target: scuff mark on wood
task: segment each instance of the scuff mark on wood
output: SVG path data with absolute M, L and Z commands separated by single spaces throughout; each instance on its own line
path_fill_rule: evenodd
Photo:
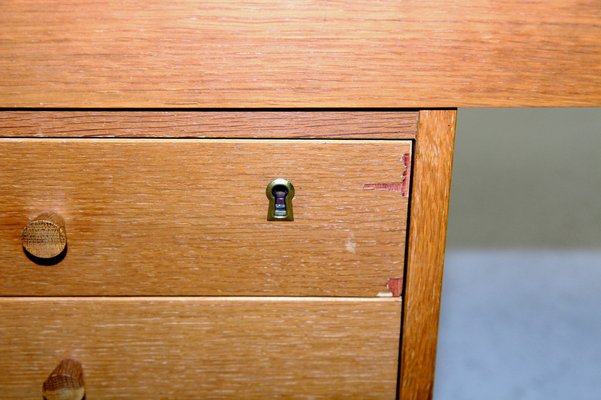
M 352 232 L 350 232 L 346 242 L 345 245 L 345 249 L 349 252 L 353 254 L 357 253 L 356 252 L 356 247 L 357 247 L 354 236 Z
M 403 182 L 393 182 L 391 183 L 367 183 L 363 185 L 363 190 L 376 190 L 391 191 L 400 192 L 402 193 Z
M 402 157 L 403 165 L 404 163 L 405 168 L 402 175 L 401 189 L 401 193 L 403 197 L 407 197 L 409 194 L 409 187 L 411 171 L 411 153 L 404 153 Z
M 402 287 L 403 282 L 402 278 L 389 278 L 387 283 L 387 287 L 390 291 L 391 292 L 393 297 L 401 297 Z

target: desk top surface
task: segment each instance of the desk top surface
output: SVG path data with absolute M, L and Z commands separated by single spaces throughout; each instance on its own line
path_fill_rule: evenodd
M 129 0 L 123 1 L 11 0 L 0 2 L 0 107 L 182 108 L 393 107 L 409 108 L 438 107 L 601 106 L 601 0 L 455 0 L 361 0 L 347 1 L 201 0 Z

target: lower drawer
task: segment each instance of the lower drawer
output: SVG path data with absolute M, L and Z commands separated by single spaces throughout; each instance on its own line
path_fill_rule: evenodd
M 62 358 L 75 358 L 83 364 L 88 399 L 123 399 L 146 398 L 160 399 L 243 398 L 364 398 L 393 399 L 396 393 L 400 324 L 400 299 L 254 298 L 5 298 L 0 300 L 0 389 L 3 399 L 40 398 L 42 382 Z

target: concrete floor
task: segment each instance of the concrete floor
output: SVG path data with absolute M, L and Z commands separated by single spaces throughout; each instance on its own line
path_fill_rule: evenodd
M 463 250 L 449 252 L 446 259 L 435 388 L 435 400 L 496 400 L 601 399 L 601 251 L 524 251 Z

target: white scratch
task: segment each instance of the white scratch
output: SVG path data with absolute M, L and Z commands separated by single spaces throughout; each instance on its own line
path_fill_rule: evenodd
M 345 247 L 347 251 L 353 254 L 357 253 L 356 252 L 356 243 L 354 239 L 354 236 L 352 232 L 350 232 L 345 244 Z

